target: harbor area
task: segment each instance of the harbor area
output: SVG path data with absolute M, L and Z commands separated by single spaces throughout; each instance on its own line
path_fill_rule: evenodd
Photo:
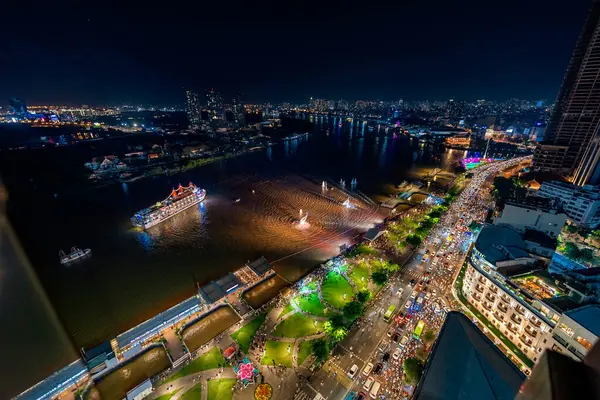
M 222 339 L 224 333 L 232 329 L 239 329 L 245 321 L 255 315 L 252 304 L 259 304 L 259 300 L 252 303 L 246 302 L 245 297 L 256 298 L 264 303 L 278 294 L 279 289 L 270 291 L 273 281 L 283 280 L 277 276 L 266 259 L 262 257 L 200 288 L 198 293 L 121 334 L 113 339 L 91 349 L 81 349 L 82 357 L 20 395 L 19 399 L 53 398 L 74 399 L 81 395 L 86 399 L 98 400 L 130 398 L 134 393 L 143 389 L 144 382 L 163 373 L 184 365 L 196 356 L 196 352 L 202 351 Z

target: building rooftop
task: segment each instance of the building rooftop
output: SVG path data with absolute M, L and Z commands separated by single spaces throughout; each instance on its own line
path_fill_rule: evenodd
M 226 296 L 226 292 L 217 284 L 214 281 L 204 286 L 199 289 L 199 293 L 206 302 L 210 304 L 215 302 Z
M 457 312 L 449 312 L 432 351 L 422 377 L 415 391 L 414 399 L 475 399 L 479 400 L 494 399 L 513 399 L 526 378 L 511 361 L 464 315 Z
M 371 228 L 365 233 L 364 238 L 370 241 L 372 241 L 374 240 L 383 234 L 383 230 L 382 230 L 378 228 Z
M 567 289 L 556 283 L 549 274 L 542 270 L 539 270 L 532 273 L 510 277 L 510 281 L 516 285 L 522 291 L 526 292 L 534 298 L 541 299 L 555 298 L 560 297 L 566 294 Z
M 547 181 L 542 184 L 541 190 L 542 189 L 552 186 L 558 187 L 569 190 L 575 192 L 583 197 L 594 200 L 600 199 L 600 186 L 587 185 L 581 186 L 574 185 L 570 183 L 557 181 Z
M 128 345 L 142 340 L 154 334 L 163 327 L 184 316 L 199 310 L 200 304 L 197 297 L 194 296 L 176 305 L 146 321 L 119 335 L 116 338 L 119 348 L 122 348 Z
M 67 366 L 56 372 L 37 384 L 28 389 L 16 397 L 17 399 L 30 400 L 46 398 L 51 398 L 64 386 L 68 386 L 76 382 L 85 377 L 88 372 L 87 366 L 82 359 L 78 359 Z
M 529 258 L 530 254 L 526 251 L 526 245 L 519 232 L 507 225 L 487 225 L 482 228 L 475 244 L 476 249 L 483 254 L 487 261 L 493 264 L 499 261 L 513 260 L 525 257 Z
M 600 305 L 596 304 L 591 304 L 566 312 L 567 316 L 585 328 L 596 336 L 600 336 Z
M 220 278 L 216 281 L 216 285 L 217 284 L 228 294 L 234 291 L 238 288 L 239 288 L 241 283 L 234 274 L 230 272 L 230 273 Z
M 251 269 L 259 276 L 261 276 L 267 273 L 267 272 L 271 270 L 271 266 L 265 257 L 261 257 L 253 262 L 247 263 L 247 266 Z
M 544 304 L 549 306 L 556 311 L 562 313 L 569 310 L 574 309 L 580 305 L 572 298 L 568 296 L 560 296 L 562 297 L 544 299 Z
M 512 197 L 505 200 L 505 205 L 511 205 L 516 207 L 545 212 L 547 213 L 556 214 L 561 212 L 562 208 L 559 203 L 556 199 L 552 198 L 537 196 L 526 196 L 524 197 Z
M 540 231 L 533 229 L 526 229 L 523 238 L 525 241 L 529 241 L 537 243 L 547 248 L 556 248 L 557 244 L 557 241 L 546 234 Z

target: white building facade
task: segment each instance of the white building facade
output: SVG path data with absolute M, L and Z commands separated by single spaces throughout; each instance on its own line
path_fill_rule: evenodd
M 564 211 L 570 220 L 576 224 L 584 227 L 595 228 L 600 224 L 600 186 L 596 186 L 586 185 L 582 187 L 562 182 L 555 181 L 543 182 L 537 193 L 540 196 L 550 198 L 556 198 L 560 200 Z

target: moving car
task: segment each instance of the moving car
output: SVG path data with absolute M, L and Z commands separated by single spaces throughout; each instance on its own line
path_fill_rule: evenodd
M 394 352 L 392 356 L 394 360 L 398 360 L 400 358 L 401 352 L 400 348 L 397 348 Z
M 368 376 L 372 370 L 373 368 L 373 364 L 369 362 L 362 371 L 363 375 Z
M 399 333 L 395 333 L 392 339 L 394 341 L 392 342 L 398 343 L 400 337 Z
M 375 399 L 377 398 L 377 394 L 381 385 L 380 383 L 376 381 L 373 385 L 369 393 L 371 398 Z
M 353 378 L 355 374 L 358 370 L 358 366 L 357 364 L 353 364 L 349 371 L 347 373 L 350 378 Z
M 392 337 L 393 334 L 395 330 L 392 326 L 388 331 L 387 334 L 388 337 Z
M 403 347 L 408 343 L 408 336 L 406 335 L 404 335 L 401 340 L 399 344 L 402 348 Z
M 368 395 L 364 392 L 360 392 L 357 397 L 356 400 L 364 400 L 367 396 Z
M 383 367 L 383 364 L 380 362 L 381 363 L 377 363 L 373 372 L 376 374 L 378 374 L 382 371 Z
M 383 362 L 387 362 L 388 361 L 390 357 L 390 353 L 388 352 L 387 352 L 383 354 L 382 359 Z
M 372 377 L 368 377 L 368 378 L 363 386 L 363 389 L 368 392 L 373 384 L 374 382 L 374 378 Z

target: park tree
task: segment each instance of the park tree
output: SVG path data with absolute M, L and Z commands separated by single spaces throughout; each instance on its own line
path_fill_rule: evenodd
M 574 260 L 575 260 L 579 259 L 580 255 L 580 250 L 578 246 L 575 243 L 571 242 L 566 242 L 564 246 L 564 252 L 566 256 Z
M 594 262 L 595 260 L 594 252 L 592 249 L 588 248 L 583 248 L 579 250 L 579 254 L 578 258 L 580 261 L 587 262 Z
M 426 360 L 427 356 L 427 352 L 424 347 L 420 347 L 415 350 L 415 356 L 420 360 L 424 362 Z
M 345 323 L 344 318 L 341 314 L 336 314 L 331 317 L 330 317 L 329 321 L 334 329 L 341 327 L 345 327 Z
M 364 303 L 368 302 L 371 298 L 372 297 L 372 293 L 367 289 L 362 289 L 356 294 L 356 298 L 359 302 Z
M 312 351 L 315 356 L 318 360 L 323 361 L 327 359 L 329 355 L 329 344 L 327 340 L 322 339 L 318 339 L 312 342 Z
M 408 384 L 412 385 L 416 385 L 419 381 L 421 377 L 423 370 L 423 364 L 419 359 L 411 357 L 406 359 L 403 363 L 403 368 L 405 376 L 405 380 Z
M 435 339 L 435 334 L 433 330 L 427 330 L 421 335 L 421 339 L 423 343 L 427 344 L 431 344 Z
M 376 271 L 371 274 L 371 278 L 375 284 L 379 286 L 383 286 L 389 280 L 388 276 L 385 272 L 381 271 Z
M 406 242 L 414 248 L 418 247 L 421 245 L 422 241 L 421 237 L 417 235 L 413 234 L 412 235 L 408 235 L 406 238 Z
M 363 310 L 363 306 L 361 302 L 355 300 L 349 302 L 344 306 L 343 311 L 345 317 L 350 320 L 354 320 L 355 319 L 362 314 Z
M 565 225 L 564 230 L 569 233 L 576 233 L 578 232 L 578 228 L 576 226 L 572 225 Z
M 394 263 L 386 262 L 384 265 L 385 270 L 390 274 L 393 274 L 399 271 L 400 267 L 399 265 Z

